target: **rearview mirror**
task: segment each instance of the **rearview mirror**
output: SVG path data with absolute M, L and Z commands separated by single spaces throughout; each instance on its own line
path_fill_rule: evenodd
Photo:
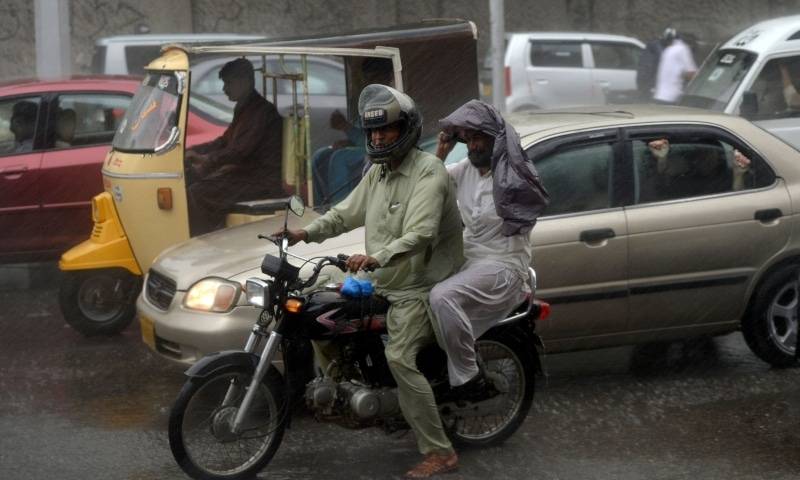
M 745 118 L 751 120 L 757 117 L 759 108 L 758 105 L 758 99 L 756 93 L 751 91 L 748 91 L 743 93 L 742 101 L 740 107 L 740 115 Z
M 289 203 L 288 207 L 291 212 L 298 216 L 303 216 L 305 208 L 304 202 L 302 198 L 298 195 L 294 195 L 289 199 Z

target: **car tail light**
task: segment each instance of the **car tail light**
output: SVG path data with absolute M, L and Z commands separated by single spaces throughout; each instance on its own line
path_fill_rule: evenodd
M 511 83 L 511 71 L 510 66 L 506 66 L 504 69 L 505 83 L 505 95 L 507 96 L 511 96 L 512 92 Z
M 551 311 L 551 307 L 549 303 L 544 301 L 536 300 L 535 301 L 539 308 L 539 312 L 537 320 L 543 320 L 547 319 L 550 315 Z

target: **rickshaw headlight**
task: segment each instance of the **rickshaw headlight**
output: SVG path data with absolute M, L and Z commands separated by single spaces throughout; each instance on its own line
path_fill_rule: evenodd
M 207 278 L 201 280 L 196 283 L 188 290 L 184 300 L 184 306 L 190 309 L 211 312 L 222 313 L 230 311 L 236 303 L 241 289 L 239 284 L 218 278 Z
M 257 278 L 251 278 L 246 281 L 245 287 L 247 302 L 251 305 L 264 308 L 268 301 L 270 293 L 269 282 L 266 282 Z

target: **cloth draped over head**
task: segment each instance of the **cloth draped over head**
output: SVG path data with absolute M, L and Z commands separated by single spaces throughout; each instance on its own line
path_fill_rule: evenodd
M 528 159 L 521 147 L 519 135 L 514 128 L 505 121 L 498 111 L 491 105 L 479 100 L 471 100 L 445 118 L 439 121 L 440 128 L 447 133 L 457 133 L 461 129 L 468 129 L 480 131 L 494 137 L 494 143 L 491 167 L 493 178 L 493 196 L 497 215 L 503 219 L 502 233 L 507 236 L 530 232 L 537 219 L 549 202 L 549 197 L 532 162 Z

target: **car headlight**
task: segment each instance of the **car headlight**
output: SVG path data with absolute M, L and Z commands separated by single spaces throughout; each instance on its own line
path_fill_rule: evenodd
M 188 291 L 184 300 L 184 306 L 190 309 L 211 312 L 221 313 L 230 311 L 237 301 L 241 288 L 239 284 L 218 278 L 207 278 L 199 281 L 192 286 Z

